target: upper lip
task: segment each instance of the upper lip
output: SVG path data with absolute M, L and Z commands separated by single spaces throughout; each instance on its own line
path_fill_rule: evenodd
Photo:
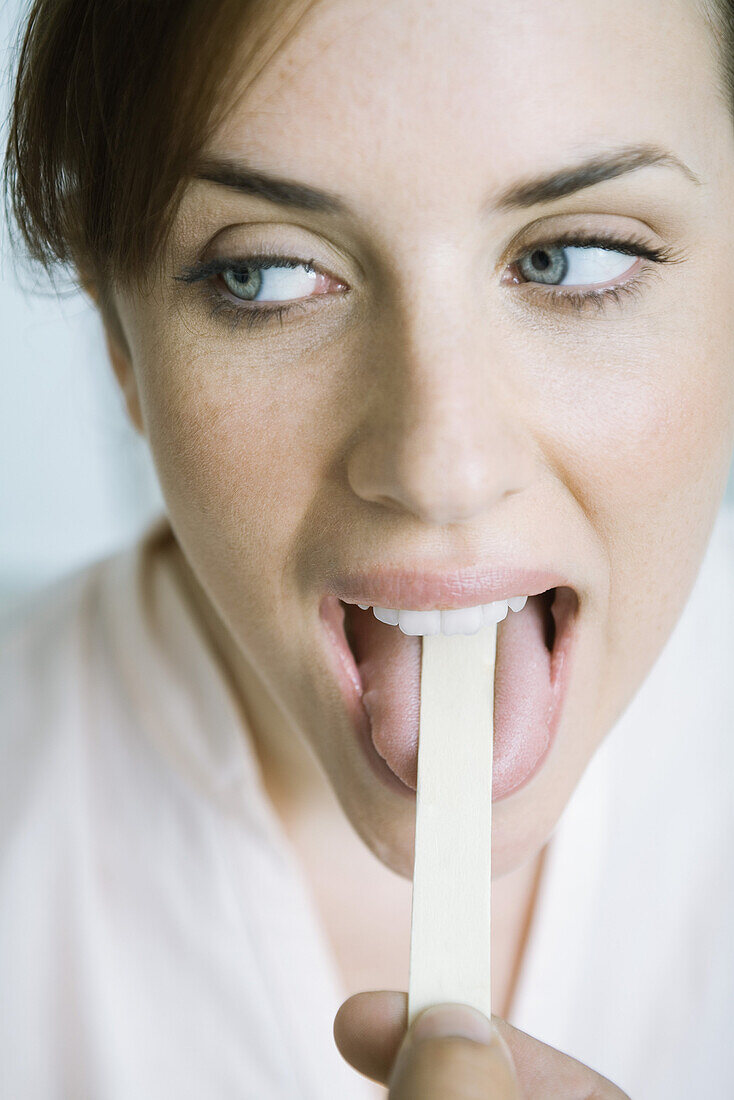
M 503 568 L 492 566 L 457 569 L 440 573 L 422 570 L 373 569 L 335 575 L 327 583 L 328 591 L 346 603 L 358 603 L 393 609 L 427 610 L 463 608 L 507 599 L 514 596 L 533 596 L 561 586 L 573 587 L 564 576 L 554 571 L 534 568 Z

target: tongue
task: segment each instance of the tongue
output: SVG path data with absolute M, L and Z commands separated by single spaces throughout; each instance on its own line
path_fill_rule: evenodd
M 542 597 L 531 597 L 520 613 L 510 611 L 498 628 L 495 686 L 493 770 L 493 799 L 507 794 L 521 784 L 545 751 L 549 738 L 548 721 L 552 700 L 550 677 L 551 655 L 544 641 L 545 613 Z M 371 722 L 372 739 L 377 751 L 396 775 L 411 788 L 416 789 L 419 721 L 421 638 L 404 635 L 399 628 L 380 623 L 371 612 L 350 608 L 358 664 L 364 690 L 362 700 Z M 458 729 L 451 735 L 461 736 Z

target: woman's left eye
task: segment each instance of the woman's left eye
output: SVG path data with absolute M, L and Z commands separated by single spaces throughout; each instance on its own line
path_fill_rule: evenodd
M 557 286 L 569 285 L 576 286 L 605 283 L 624 275 L 636 264 L 638 257 L 606 247 L 575 246 L 559 244 L 536 249 L 521 257 L 517 262 L 517 268 L 525 281 Z
M 624 298 L 642 295 L 646 283 L 655 276 L 661 265 L 680 262 L 686 257 L 666 245 L 656 246 L 635 238 L 620 239 L 582 232 L 551 240 L 540 242 L 508 266 L 509 278 L 503 278 L 502 283 L 525 287 L 532 303 L 545 304 L 555 309 L 571 309 L 579 312 L 589 307 L 601 310 L 611 301 L 621 304 Z

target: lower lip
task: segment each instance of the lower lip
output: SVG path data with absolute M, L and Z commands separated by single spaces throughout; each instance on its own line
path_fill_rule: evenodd
M 389 767 L 385 761 L 377 752 L 372 741 L 370 720 L 361 702 L 362 684 L 343 630 L 337 623 L 342 610 L 337 598 L 330 595 L 321 600 L 320 614 L 331 643 L 329 648 L 333 656 L 331 662 L 358 741 L 373 772 L 387 787 L 406 797 L 415 799 L 416 791 L 404 783 Z M 577 630 L 578 608 L 566 625 L 560 638 L 556 637 L 551 658 L 551 686 L 553 694 L 553 705 L 548 721 L 548 739 L 544 751 L 532 764 L 527 772 L 519 776 L 511 788 L 503 791 L 493 802 L 497 802 L 515 793 L 527 784 L 540 770 L 547 759 L 556 737 L 569 680 Z

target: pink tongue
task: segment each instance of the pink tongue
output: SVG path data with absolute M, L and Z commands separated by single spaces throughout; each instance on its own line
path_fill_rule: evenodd
M 551 655 L 544 641 L 544 608 L 540 597 L 531 597 L 521 613 L 512 612 L 499 624 L 495 685 L 493 776 L 493 798 L 497 799 L 521 784 L 545 750 L 548 740 L 548 718 L 552 702 L 550 675 Z M 404 635 L 398 628 L 378 622 L 372 612 L 349 608 L 354 622 L 360 673 L 364 688 L 363 703 L 371 721 L 373 744 L 390 768 L 405 783 L 414 789 L 417 785 L 417 754 L 419 723 L 421 638 Z

